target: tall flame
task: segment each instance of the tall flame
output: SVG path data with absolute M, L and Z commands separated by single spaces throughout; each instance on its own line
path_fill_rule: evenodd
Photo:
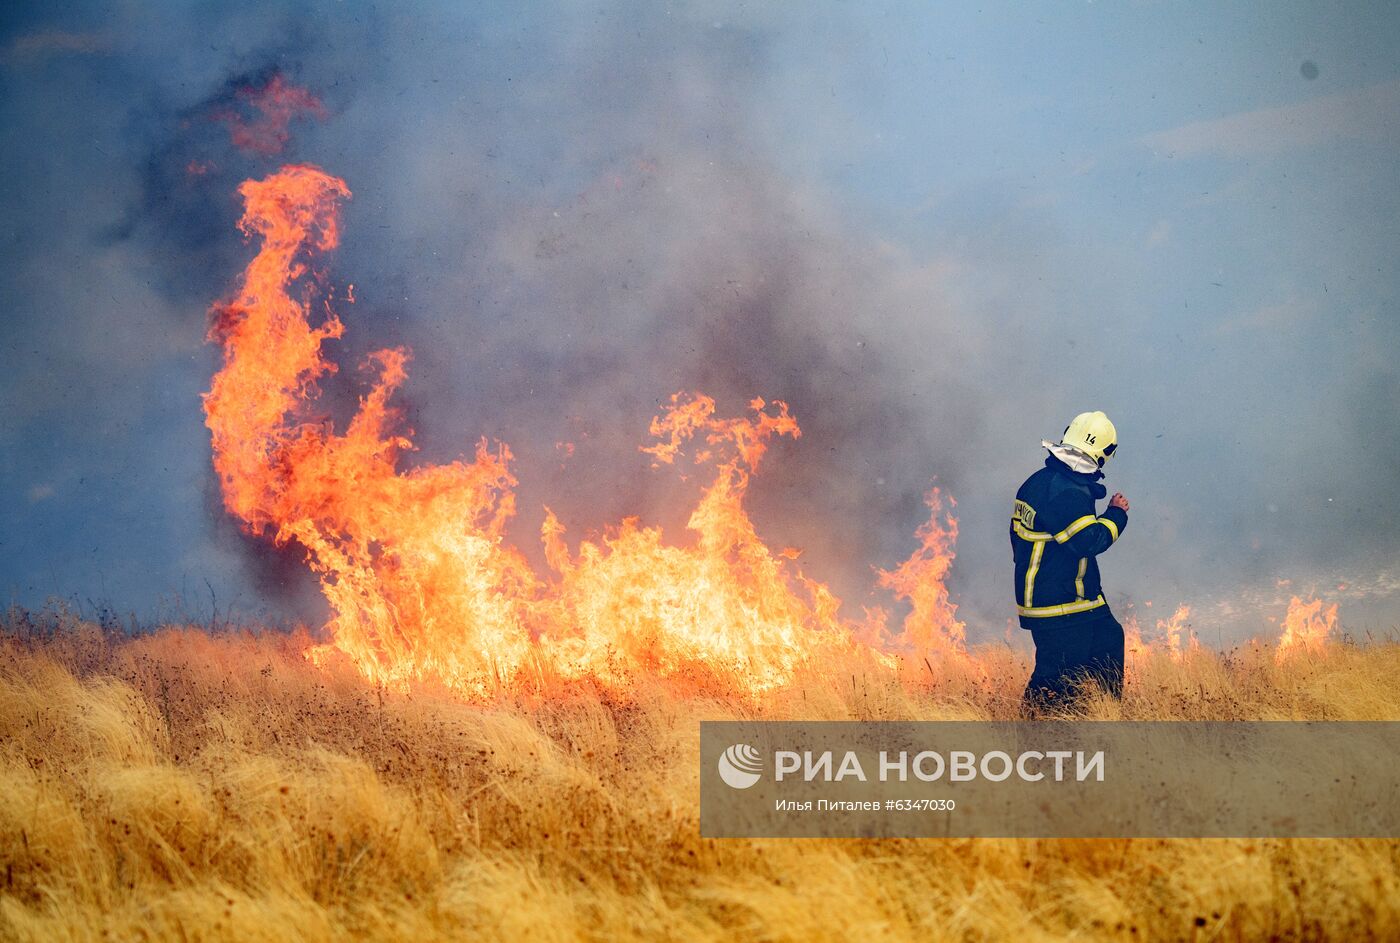
M 321 354 L 323 341 L 343 335 L 343 324 L 329 308 L 320 328 L 309 325 L 309 304 L 291 297 L 288 287 L 308 273 L 304 253 L 332 249 L 338 242 L 336 202 L 351 195 L 342 181 L 310 166 L 291 166 L 261 182 L 247 181 L 239 188 L 246 205 L 241 227 L 264 241 L 233 300 L 216 307 L 212 336 L 224 345 L 224 363 L 204 401 L 226 508 L 258 534 L 271 530 L 275 541 L 302 543 L 335 614 L 329 626 L 335 643 L 373 677 L 390 682 L 425 673 L 475 682 L 517 670 L 529 649 L 525 605 L 535 591 L 535 578 L 518 553 L 503 545 L 500 532 L 514 510 L 508 448 L 478 444 L 475 460 L 396 471 L 399 454 L 413 446 L 407 437 L 393 432 L 389 396 L 406 377 L 407 351 L 389 348 L 371 354 L 365 366 L 378 373 L 344 434 L 336 434 L 325 420 L 306 417 L 318 380 L 336 369 Z
M 1183 661 L 1191 654 L 1199 650 L 1200 644 L 1195 632 L 1190 626 L 1188 621 L 1191 611 L 1188 605 L 1180 604 L 1169 619 L 1157 621 L 1157 628 L 1162 633 L 1166 649 L 1174 661 Z
M 1306 653 L 1320 654 L 1324 651 L 1326 643 L 1336 624 L 1338 605 L 1334 603 L 1324 609 L 1323 599 L 1317 598 L 1305 602 L 1295 595 L 1290 601 L 1275 656 L 1277 662 L 1282 663 L 1293 657 Z
M 895 569 L 878 573 L 879 586 L 892 590 L 898 598 L 908 600 L 912 606 L 904 622 L 904 641 L 920 656 L 946 658 L 965 653 L 965 625 L 956 618 L 956 605 L 951 602 L 945 580 L 955 556 L 954 549 L 958 532 L 958 524 L 950 509 L 956 504 L 950 497 L 946 499 L 948 510 L 944 508 L 945 499 L 940 489 L 934 486 L 924 499 L 931 512 L 930 518 L 916 533 L 921 545 L 910 557 Z
M 823 652 L 861 647 L 861 638 L 885 638 L 883 610 L 874 610 L 860 626 L 841 619 L 837 597 L 796 568 L 797 551 L 770 552 L 743 508 L 746 492 L 772 440 L 802 434 L 786 403 L 752 400 L 750 417 L 718 418 L 714 399 L 698 394 L 677 394 L 651 425 L 653 465 L 673 465 L 684 456 L 714 472 L 687 524 L 696 537 L 690 546 L 667 545 L 660 531 L 630 518 L 571 553 L 560 520 L 547 510 L 541 536 L 552 575 L 541 577 L 503 537 L 515 507 L 509 448 L 479 441 L 473 460 L 399 470 L 399 458 L 414 445 L 388 401 L 407 375 L 408 351 L 396 348 L 376 351 L 365 360 L 373 379 L 343 433 L 312 411 L 320 380 L 336 370 L 321 348 L 345 329 L 327 300 L 319 327 L 309 317 L 323 277 L 309 266 L 315 255 L 338 245 L 338 202 L 351 196 L 344 182 L 312 166 L 288 166 L 264 180 L 244 182 L 242 230 L 262 242 L 231 299 L 214 307 L 211 339 L 221 344 L 225 360 L 203 400 L 225 507 L 252 532 L 303 546 L 333 611 L 328 644 L 313 651 L 315 659 L 344 653 L 369 679 L 396 686 L 431 678 L 465 692 L 482 692 L 529 674 L 586 677 L 621 685 L 641 675 L 717 677 L 753 693 L 781 684 Z M 915 652 L 961 652 L 964 633 L 943 583 L 953 556 L 956 523 L 936 489 L 928 496 L 932 514 L 913 556 L 879 581 L 912 604 L 901 644 Z

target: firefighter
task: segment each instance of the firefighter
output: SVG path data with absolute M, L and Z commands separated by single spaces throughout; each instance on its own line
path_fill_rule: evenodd
M 1021 627 L 1030 631 L 1036 648 L 1035 668 L 1023 696 L 1023 706 L 1031 716 L 1047 709 L 1071 707 L 1086 684 L 1095 683 L 1117 699 L 1122 694 L 1125 635 L 1103 596 L 1097 557 L 1121 538 L 1127 526 L 1129 503 L 1120 492 L 1113 495 L 1103 515 L 1096 514 L 1096 501 L 1106 496 L 1103 467 L 1118 447 L 1115 427 L 1102 411 L 1076 415 L 1058 443 L 1042 441 L 1049 454 L 1044 467 L 1030 476 L 1017 491 L 1010 527 L 1018 615 Z

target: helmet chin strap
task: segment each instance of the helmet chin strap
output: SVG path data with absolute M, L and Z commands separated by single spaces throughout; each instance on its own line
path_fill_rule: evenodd
M 1047 449 L 1050 453 L 1074 471 L 1089 474 L 1101 471 L 1096 461 L 1075 448 L 1061 444 L 1053 443 L 1048 440 L 1042 440 L 1042 446 Z

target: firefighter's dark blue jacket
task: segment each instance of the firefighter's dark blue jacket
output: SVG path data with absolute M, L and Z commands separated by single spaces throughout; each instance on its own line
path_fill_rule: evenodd
M 1041 469 L 1029 477 L 1017 491 L 1010 528 L 1010 538 L 1013 549 L 1016 599 L 1021 626 L 1026 629 L 1067 627 L 1107 615 L 1096 557 L 1108 549 L 1126 530 L 1127 512 L 1110 506 L 1103 515 L 1096 515 L 1095 501 L 1105 496 L 1106 490 L 1098 481 L 1103 473 L 1077 473 L 1052 455 Z

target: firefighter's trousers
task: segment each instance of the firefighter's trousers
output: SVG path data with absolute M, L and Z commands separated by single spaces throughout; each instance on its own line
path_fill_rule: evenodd
M 1036 628 L 1031 630 L 1036 649 L 1035 667 L 1023 697 L 1023 707 L 1032 715 L 1048 710 L 1061 710 L 1074 707 L 1076 701 L 1090 686 L 1097 685 L 1116 698 L 1122 697 L 1124 662 L 1124 635 L 1122 627 L 1105 608 L 1104 615 L 1089 622 L 1067 627 Z

